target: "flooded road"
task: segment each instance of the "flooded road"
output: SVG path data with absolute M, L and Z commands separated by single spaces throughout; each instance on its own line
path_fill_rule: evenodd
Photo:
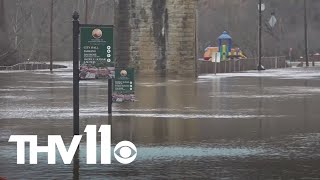
M 47 165 L 47 154 L 39 154 L 39 165 L 16 165 L 16 143 L 8 143 L 9 135 L 38 135 L 40 145 L 47 145 L 47 135 L 62 135 L 66 143 L 70 142 L 72 137 L 72 71 L 60 70 L 52 74 L 46 71 L 28 72 L 0 72 L 0 177 L 11 179 L 121 179 L 125 178 L 138 179 L 320 179 L 320 68 L 298 69 L 270 70 L 259 73 L 255 71 L 235 74 L 204 75 L 195 80 L 179 78 L 137 77 L 136 92 L 137 102 L 132 103 L 114 104 L 112 118 L 107 115 L 107 82 L 103 80 L 80 82 L 80 124 L 82 133 L 87 124 L 93 125 L 112 124 L 112 144 L 128 139 L 137 146 L 138 152 L 136 160 L 129 165 L 122 165 L 115 160 L 109 165 L 86 165 L 85 140 L 81 144 L 78 164 L 62 165 L 61 158 L 56 165 Z

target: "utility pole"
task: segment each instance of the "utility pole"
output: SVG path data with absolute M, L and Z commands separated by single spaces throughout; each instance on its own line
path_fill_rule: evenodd
M 262 61 L 261 63 L 262 57 L 262 0 L 259 0 L 259 44 L 258 57 L 259 55 L 258 59 L 259 57 L 258 62 L 258 66 L 257 68 L 260 72 L 260 70 L 264 70 L 264 68 L 262 66 Z
M 304 0 L 304 22 L 305 38 L 305 55 L 306 65 L 308 68 L 309 64 L 309 57 L 308 42 L 308 25 L 307 10 L 307 2 L 308 1 Z
M 53 54 L 52 50 L 53 51 L 52 47 L 53 45 L 53 7 L 54 3 L 53 0 L 51 0 L 50 13 L 50 50 L 49 54 L 50 64 L 50 72 L 54 71 L 53 70 L 53 60 L 52 58 Z
M 88 24 L 88 0 L 85 0 L 85 24 Z

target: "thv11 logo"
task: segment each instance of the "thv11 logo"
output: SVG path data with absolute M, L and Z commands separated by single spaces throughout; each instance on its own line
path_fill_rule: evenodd
M 48 146 L 37 146 L 37 135 L 10 135 L 9 142 L 17 142 L 17 164 L 25 164 L 25 149 L 26 143 L 29 143 L 30 155 L 30 164 L 37 164 L 37 154 L 43 152 L 48 154 L 48 164 L 56 164 L 56 147 L 60 154 L 64 164 L 71 164 L 78 147 L 79 147 L 82 135 L 75 135 L 72 140 L 69 149 L 66 148 L 61 136 L 59 135 L 48 135 Z M 134 161 L 137 155 L 137 148 L 132 142 L 128 141 L 122 141 L 115 146 L 114 151 L 114 156 L 118 162 L 124 164 L 128 164 Z M 97 162 L 96 154 L 97 150 L 97 129 L 96 125 L 87 125 L 84 132 L 86 132 L 86 156 L 87 164 L 96 164 Z M 111 164 L 111 125 L 102 125 L 99 130 L 101 134 L 101 164 Z

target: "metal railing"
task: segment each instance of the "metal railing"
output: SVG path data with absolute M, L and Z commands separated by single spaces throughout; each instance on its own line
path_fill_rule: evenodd
M 219 62 L 221 63 L 210 62 L 212 61 L 199 60 L 198 63 L 198 70 L 199 74 L 221 73 L 230 73 L 246 71 L 251 70 L 256 70 L 258 65 L 258 59 L 252 58 L 248 59 L 235 59 L 224 61 Z M 288 65 L 285 57 L 263 57 L 262 60 L 262 65 L 267 69 L 273 69 L 286 68 L 290 66 Z
M 50 65 L 45 63 L 31 62 L 26 62 L 24 63 L 19 63 L 12 66 L 0 66 L 0 71 L 4 71 L 21 70 L 25 71 L 28 70 L 32 70 L 37 71 L 35 70 L 49 69 L 50 67 Z M 58 65 L 53 65 L 53 68 L 63 68 L 66 66 Z

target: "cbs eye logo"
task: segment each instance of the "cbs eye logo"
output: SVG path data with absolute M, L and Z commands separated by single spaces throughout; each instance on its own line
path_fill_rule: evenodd
M 115 146 L 114 151 L 114 156 L 118 162 L 122 163 L 123 164 L 129 164 L 134 161 L 137 155 L 137 149 L 135 145 L 132 142 L 128 141 L 122 141 Z

